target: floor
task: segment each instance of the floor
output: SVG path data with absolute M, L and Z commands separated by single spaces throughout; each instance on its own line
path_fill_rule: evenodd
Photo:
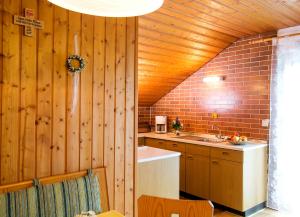
M 280 213 L 277 211 L 270 209 L 267 208 L 254 214 L 249 217 L 291 217 L 291 216 Z M 234 214 L 228 211 L 223 210 L 216 208 L 214 208 L 214 217 L 240 217 L 240 215 Z M 180 199 L 188 199 L 181 196 L 180 196 Z
M 255 214 L 251 215 L 251 217 L 288 217 L 288 216 L 281 214 L 276 211 L 269 209 L 265 209 Z M 215 212 L 214 217 L 239 217 L 239 215 L 234 214 L 227 211 L 216 209 L 215 208 Z

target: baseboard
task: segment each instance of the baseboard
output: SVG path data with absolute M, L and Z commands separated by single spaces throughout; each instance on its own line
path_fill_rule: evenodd
M 266 202 L 264 202 L 253 207 L 243 212 L 238 210 L 233 209 L 220 204 L 216 203 L 212 201 L 214 207 L 222 209 L 233 213 L 239 215 L 246 217 L 247 217 L 265 208 L 266 206 Z M 181 196 L 188 199 L 195 200 L 205 200 L 204 198 L 198 197 L 185 192 L 180 191 L 180 196 Z

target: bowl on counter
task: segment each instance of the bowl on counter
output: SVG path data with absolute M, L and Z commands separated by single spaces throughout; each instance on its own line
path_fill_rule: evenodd
M 246 136 L 232 136 L 228 141 L 233 145 L 245 145 L 247 143 L 248 139 Z
M 246 141 L 240 141 L 236 142 L 231 140 L 228 140 L 230 144 L 231 143 L 233 145 L 244 145 L 248 142 Z

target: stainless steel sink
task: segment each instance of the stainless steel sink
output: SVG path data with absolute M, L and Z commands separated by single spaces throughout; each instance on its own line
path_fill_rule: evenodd
M 224 142 L 224 140 L 222 139 L 214 138 L 216 139 L 212 138 L 208 138 L 199 136 L 188 135 L 184 135 L 186 136 L 179 136 L 175 138 L 189 140 L 197 141 L 208 142 L 213 143 L 217 143 Z

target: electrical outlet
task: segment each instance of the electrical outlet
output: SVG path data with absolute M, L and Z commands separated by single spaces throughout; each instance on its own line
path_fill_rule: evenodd
M 269 127 L 269 124 L 270 120 L 268 119 L 263 119 L 262 122 L 262 127 Z

